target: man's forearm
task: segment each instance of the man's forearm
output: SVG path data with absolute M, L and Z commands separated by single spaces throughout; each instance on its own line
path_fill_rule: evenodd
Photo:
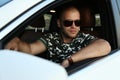
M 31 53 L 31 49 L 30 45 L 24 42 L 20 41 L 18 44 L 18 51 L 21 51 L 26 53 L 30 53 L 31 55 L 32 51 Z
M 76 53 L 71 56 L 71 57 L 73 60 L 73 62 L 77 62 L 85 59 L 97 57 L 103 56 L 108 54 L 111 50 L 110 44 L 106 41 L 102 39 L 99 39 L 95 41 L 90 44 Z

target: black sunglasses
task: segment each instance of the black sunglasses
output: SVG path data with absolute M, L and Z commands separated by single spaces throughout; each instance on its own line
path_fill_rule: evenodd
M 80 20 L 74 20 L 74 21 L 69 20 L 65 20 L 64 19 L 63 24 L 65 27 L 69 27 L 73 25 L 73 21 L 76 27 L 77 25 L 77 27 L 80 26 L 81 22 Z

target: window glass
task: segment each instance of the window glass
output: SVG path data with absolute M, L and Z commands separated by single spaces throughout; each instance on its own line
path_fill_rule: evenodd
M 117 2 L 118 9 L 119 11 L 119 15 L 120 13 L 120 0 L 116 0 Z
M 45 30 L 49 30 L 50 23 L 51 21 L 52 15 L 48 14 L 44 14 L 45 24 Z
M 95 26 L 101 26 L 101 21 L 100 14 L 95 14 Z

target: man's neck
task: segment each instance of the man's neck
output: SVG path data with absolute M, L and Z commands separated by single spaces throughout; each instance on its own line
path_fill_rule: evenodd
M 73 39 L 73 38 L 67 36 L 61 33 L 61 38 L 64 43 L 71 43 Z
M 73 39 L 68 38 L 64 38 L 63 41 L 65 43 L 71 43 Z
M 71 43 L 73 39 L 73 38 L 68 37 L 64 36 L 62 36 L 62 39 L 64 43 Z

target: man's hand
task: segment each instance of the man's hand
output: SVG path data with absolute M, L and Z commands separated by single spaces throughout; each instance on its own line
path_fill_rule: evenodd
M 16 37 L 14 38 L 9 42 L 6 44 L 5 49 L 14 50 L 18 51 L 19 40 L 20 42 L 19 38 Z
M 61 65 L 66 68 L 67 67 L 70 65 L 68 59 L 65 59 L 62 63 Z

